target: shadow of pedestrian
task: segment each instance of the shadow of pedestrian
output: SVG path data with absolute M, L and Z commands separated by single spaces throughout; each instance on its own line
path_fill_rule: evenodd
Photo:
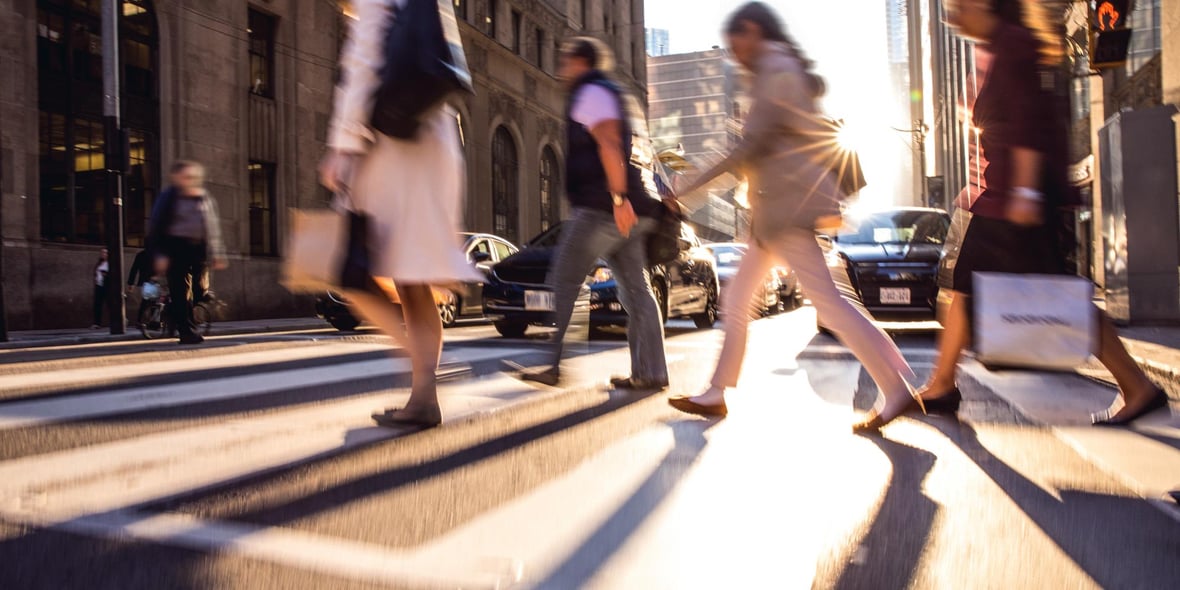
M 584 586 L 664 502 L 691 469 L 707 444 L 705 434 L 717 421 L 685 420 L 669 424 L 674 436 L 675 445 L 661 461 L 646 480 L 635 490 L 630 499 L 621 506 L 543 581 L 537 584 L 536 588 L 576 588 Z
M 1180 554 L 1180 528 L 1147 501 L 1137 498 L 1074 490 L 1058 490 L 1059 499 L 997 457 L 982 444 L 974 427 L 965 422 L 929 424 L 941 432 L 983 471 L 1039 529 L 1100 587 L 1108 588 L 1157 587 L 1173 586 L 1180 577 L 1180 562 L 1173 557 Z
M 816 587 L 832 588 L 843 590 L 909 587 L 929 539 L 939 506 L 923 492 L 923 482 L 933 469 L 937 458 L 932 453 L 880 437 L 873 437 L 872 440 L 892 464 L 892 474 L 876 515 L 869 530 L 855 547 L 849 547 L 846 558 L 837 563 L 847 563 L 835 584 L 827 586 L 823 575 L 817 576 Z

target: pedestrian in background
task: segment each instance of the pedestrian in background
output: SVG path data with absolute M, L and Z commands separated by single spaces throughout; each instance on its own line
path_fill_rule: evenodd
M 107 288 L 107 276 L 109 272 L 109 253 L 107 248 L 102 248 L 99 254 L 99 258 L 94 267 L 93 272 L 93 285 L 92 322 L 91 329 L 97 329 L 101 327 L 103 316 L 103 311 L 106 305 L 108 289 Z
M 817 227 L 840 224 L 840 187 L 829 163 L 817 155 L 817 141 L 832 140 L 816 103 L 826 90 L 823 80 L 811 71 L 813 65 L 787 34 L 778 16 L 765 3 L 753 2 L 741 7 L 730 17 L 725 32 L 732 56 L 753 74 L 752 105 L 745 123 L 742 140 L 728 157 L 686 187 L 685 193 L 697 190 L 721 174 L 743 169 L 748 173 L 753 242 L 724 298 L 725 343 L 710 387 L 698 396 L 670 398 L 671 405 L 685 412 L 709 416 L 725 416 L 728 411 L 725 399 L 726 390 L 737 385 L 744 357 L 753 298 L 772 267 L 784 263 L 795 269 L 822 322 L 863 364 L 885 397 L 884 407 L 853 427 L 856 432 L 873 431 L 910 407 L 914 374 L 893 341 L 870 321 L 866 313 L 841 296 L 831 276 L 815 235 Z
M 154 278 L 155 274 L 155 264 L 148 249 L 145 248 L 137 253 L 133 260 L 128 276 L 127 283 L 127 294 L 133 294 L 137 288 L 140 290 L 140 302 L 135 317 L 137 324 L 142 315 L 147 303 L 143 296 L 143 286 Z
M 369 125 L 385 59 L 384 44 L 394 19 L 394 11 L 405 4 L 404 0 L 357 0 L 352 3 L 355 20 L 350 21 L 348 39 L 341 54 L 342 77 L 336 93 L 327 154 L 320 166 L 321 182 L 334 193 L 348 195 L 353 205 L 371 218 L 372 276 L 393 278 L 400 309 L 389 297 L 365 291 L 347 291 L 345 295 L 359 315 L 392 337 L 409 352 L 412 365 L 412 386 L 409 400 L 404 408 L 387 410 L 372 417 L 379 425 L 432 427 L 443 421 L 436 384 L 444 333 L 432 287 L 485 280 L 467 261 L 456 237 L 460 230 L 465 194 L 465 167 L 455 111 L 447 105 L 440 105 L 421 118 L 416 138 L 409 140 L 396 139 L 375 131 Z
M 1064 53 L 1064 37 L 1036 11 L 1040 7 L 1020 0 L 946 0 L 948 20 L 964 36 L 985 44 L 994 61 L 973 109 L 974 125 L 982 130 L 980 143 L 987 166 L 984 172 L 985 189 L 971 207 L 972 214 L 954 267 L 953 286 L 945 312 L 935 372 L 919 393 L 929 411 L 954 413 L 963 398 L 956 384 L 957 362 L 971 338 L 969 313 L 974 273 L 1065 274 L 1067 244 L 1063 244 L 1057 211 L 1080 204 L 1068 178 L 1068 103 L 1056 94 L 1054 80 Z M 1101 317 L 1098 358 L 1117 379 L 1123 403 L 1093 418 L 1096 425 L 1125 425 L 1149 412 L 1167 406 L 1167 395 L 1152 382 L 1128 353 L 1108 315 L 1096 308 Z
M 612 386 L 626 389 L 659 390 L 668 386 L 662 319 L 651 285 L 646 248 L 647 239 L 656 226 L 656 217 L 663 206 L 650 171 L 639 164 L 632 151 L 649 148 L 637 134 L 646 130 L 645 123 L 621 88 L 608 77 L 615 63 L 609 48 L 597 39 L 582 37 L 568 40 L 560 50 L 558 75 L 570 91 L 566 113 L 567 143 L 567 194 L 571 207 L 570 217 L 562 224 L 560 240 L 547 280 L 553 292 L 557 327 L 549 369 L 524 375 L 524 379 L 554 385 L 559 382 L 563 344 L 581 288 L 597 260 L 605 259 L 618 285 L 619 298 L 628 316 L 627 334 L 631 357 L 630 376 L 612 378 Z
M 148 247 L 154 259 L 156 272 L 166 276 L 170 294 L 168 312 L 179 334 L 181 344 L 199 344 L 205 339 L 196 332 L 193 306 L 202 278 L 209 269 L 222 270 L 228 267 L 216 201 L 205 188 L 205 169 L 199 163 L 181 160 L 172 166 L 169 187 L 162 191 L 156 201 L 149 221 L 148 236 Z

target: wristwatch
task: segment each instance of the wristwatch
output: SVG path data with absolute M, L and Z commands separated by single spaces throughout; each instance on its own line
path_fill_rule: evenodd
M 612 193 L 611 195 L 613 203 L 615 207 L 620 207 L 624 205 L 625 199 L 620 193 Z

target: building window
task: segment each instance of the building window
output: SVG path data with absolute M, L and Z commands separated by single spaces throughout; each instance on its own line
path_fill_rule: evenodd
M 557 158 L 551 147 L 547 146 L 543 149 L 540 165 L 540 198 L 541 230 L 545 231 L 560 221 L 559 170 Z
M 580 0 L 581 25 L 583 32 L 589 32 L 588 30 L 590 25 L 588 12 L 589 12 L 588 0 Z
M 252 162 L 248 164 L 249 188 L 249 215 L 250 255 L 255 256 L 277 256 L 276 222 L 275 213 L 276 208 L 275 167 L 274 163 Z
M 524 33 L 523 28 L 523 19 L 521 13 L 515 10 L 511 10 L 511 19 L 513 31 L 512 33 L 513 37 L 512 46 L 513 52 L 518 56 L 522 55 L 523 46 L 522 37 Z
M 454 8 L 455 14 L 458 20 L 467 20 L 467 4 L 466 0 L 454 0 Z
M 534 41 L 532 45 L 533 60 L 535 65 L 541 69 L 545 69 L 544 59 L 545 35 L 544 30 L 538 27 L 534 32 Z
M 39 110 L 40 226 L 41 238 L 48 241 L 99 244 L 107 242 L 105 217 L 110 199 L 107 186 L 102 100 L 102 63 L 99 0 L 39 0 L 37 6 Z M 140 246 L 144 243 L 147 215 L 159 187 L 157 138 L 159 123 L 156 71 L 158 41 L 155 14 L 147 0 L 125 0 L 121 2 L 120 21 L 122 123 L 127 133 L 129 174 L 124 178 L 124 222 L 126 246 Z
M 251 94 L 274 99 L 274 57 L 276 26 L 276 18 L 252 9 L 248 9 L 248 25 L 250 76 L 249 86 Z
M 509 131 L 501 126 L 495 132 L 492 145 L 493 233 L 515 243 L 519 242 L 518 220 L 519 216 L 518 169 L 517 147 Z
M 497 24 L 498 4 L 498 0 L 487 0 L 485 19 L 485 33 L 493 38 L 497 38 Z

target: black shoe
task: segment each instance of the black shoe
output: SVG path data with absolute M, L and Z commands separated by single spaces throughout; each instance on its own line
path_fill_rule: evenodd
M 181 345 L 195 345 L 203 343 L 205 339 L 201 335 L 197 334 L 191 334 L 187 335 L 184 335 L 180 337 L 179 341 Z
M 370 415 L 377 425 L 388 428 L 402 428 L 406 427 L 422 429 L 434 428 L 442 424 L 441 417 L 437 419 L 433 417 L 428 418 L 416 417 L 402 417 L 394 415 L 401 410 L 391 409 L 382 412 L 376 412 Z
M 669 383 L 667 380 L 659 381 L 651 381 L 626 377 L 615 377 L 610 380 L 611 385 L 616 389 L 624 389 L 642 391 L 661 391 L 669 387 Z
M 959 388 L 955 387 L 946 393 L 936 398 L 923 398 L 923 403 L 928 414 L 953 414 L 957 413 L 960 407 L 963 397 Z
M 1126 426 L 1138 419 L 1150 413 L 1163 408 L 1167 408 L 1169 404 L 1169 399 L 1167 394 L 1164 390 L 1157 387 L 1155 396 L 1144 408 L 1132 415 L 1121 418 L 1115 419 L 1113 414 L 1108 410 L 1099 414 L 1092 415 L 1092 422 L 1094 426 L 1111 427 Z
M 558 385 L 560 381 L 560 371 L 556 368 L 552 368 L 537 372 L 523 372 L 520 377 L 522 381 L 539 383 L 550 387 L 554 387 Z

